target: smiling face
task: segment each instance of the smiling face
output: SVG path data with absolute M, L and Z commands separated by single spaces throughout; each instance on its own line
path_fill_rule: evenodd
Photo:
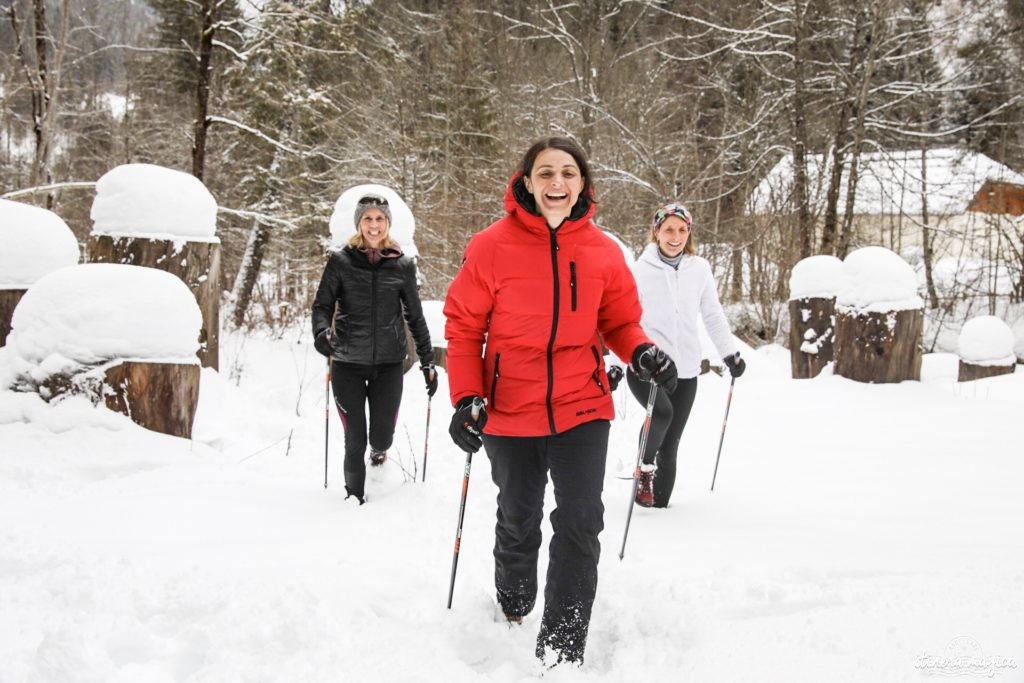
M 538 211 L 546 220 L 549 227 L 556 228 L 567 218 L 578 199 L 584 184 L 584 179 L 578 166 L 572 155 L 559 149 L 546 148 L 537 156 L 529 176 L 523 179 L 526 190 L 533 195 Z
M 683 252 L 690 234 L 687 224 L 680 216 L 671 215 L 663 221 L 657 233 L 657 241 L 660 251 L 668 257 L 674 257 Z
M 388 221 L 386 216 L 379 208 L 368 208 L 361 216 L 359 222 L 359 229 L 366 246 L 372 248 L 380 248 L 381 243 L 387 234 L 388 228 Z

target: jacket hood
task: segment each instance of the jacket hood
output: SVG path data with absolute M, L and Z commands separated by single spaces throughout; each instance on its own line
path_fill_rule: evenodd
M 523 183 L 516 182 L 523 174 L 516 172 L 509 181 L 504 198 L 504 207 L 507 214 L 516 218 L 524 225 L 533 230 L 537 230 L 547 234 L 549 229 L 545 218 L 536 210 L 536 203 L 532 195 L 527 192 Z M 585 225 L 592 219 L 596 208 L 592 196 L 585 196 L 581 195 L 574 206 L 568 218 L 564 220 L 559 228 L 559 232 L 565 232 Z

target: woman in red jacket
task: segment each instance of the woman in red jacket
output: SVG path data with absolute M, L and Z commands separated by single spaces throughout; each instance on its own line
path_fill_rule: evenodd
M 537 656 L 549 663 L 582 662 L 596 585 L 604 507 L 601 500 L 610 420 L 615 415 L 601 353 L 602 342 L 621 357 L 631 358 L 639 375 L 665 385 L 675 383 L 675 364 L 653 345 L 640 326 L 641 310 L 635 283 L 618 246 L 590 221 L 595 209 L 591 174 L 584 154 L 572 140 L 551 137 L 534 144 L 524 156 L 505 193 L 505 216 L 472 238 L 465 249 L 462 267 L 450 286 L 445 303 L 448 372 L 451 398 L 456 410 L 449 430 L 455 443 L 469 453 L 484 446 L 491 463 L 492 478 L 499 489 L 494 553 L 497 600 L 508 621 L 518 624 L 533 608 L 537 593 L 537 567 L 546 483 L 550 473 L 555 498 L 543 614 L 537 641 Z M 474 400 L 487 402 L 475 420 L 472 414 Z

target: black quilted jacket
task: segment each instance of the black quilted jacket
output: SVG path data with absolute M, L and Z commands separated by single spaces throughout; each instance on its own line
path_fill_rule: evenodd
M 365 254 L 354 247 L 347 246 L 342 250 L 331 255 L 323 273 L 312 308 L 312 329 L 315 337 L 330 324 L 337 302 L 332 359 L 339 361 L 367 365 L 400 362 L 407 358 L 405 328 L 406 322 L 412 334 L 421 365 L 433 362 L 432 346 L 417 289 L 415 265 L 409 257 L 385 258 L 372 266 Z

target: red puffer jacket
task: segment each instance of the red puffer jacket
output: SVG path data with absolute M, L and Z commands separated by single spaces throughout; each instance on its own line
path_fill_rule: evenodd
M 561 433 L 589 420 L 614 418 L 614 409 L 602 356 L 602 341 L 620 357 L 629 359 L 637 345 L 650 341 L 640 326 L 641 310 L 635 283 L 619 247 L 591 222 L 593 203 L 581 218 L 565 220 L 557 230 L 550 230 L 544 218 L 530 212 L 515 198 L 511 181 L 504 200 L 507 215 L 471 238 L 465 250 L 463 264 L 448 291 L 445 303 L 448 374 L 452 403 L 466 396 L 483 396 L 487 401 L 488 420 L 484 431 L 491 435 L 536 436 Z

